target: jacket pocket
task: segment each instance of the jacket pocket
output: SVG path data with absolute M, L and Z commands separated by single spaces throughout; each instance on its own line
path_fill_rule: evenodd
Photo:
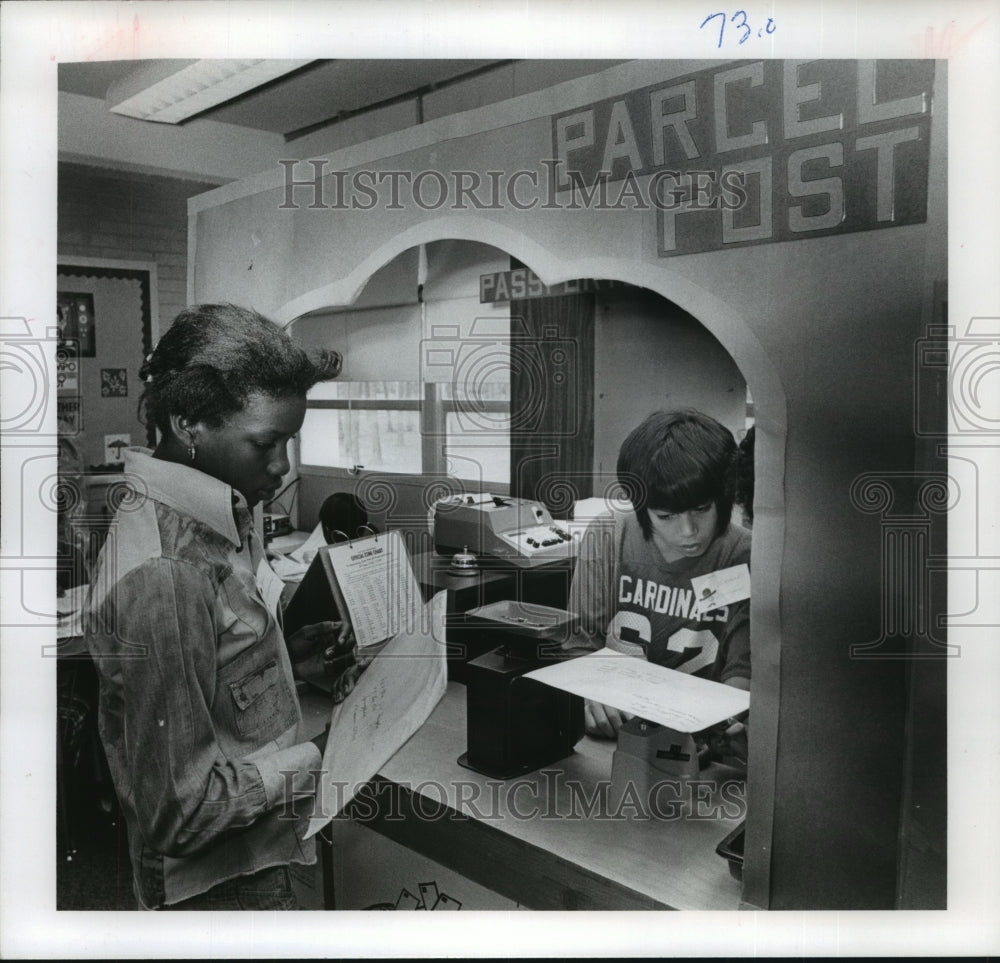
M 279 697 L 280 671 L 276 661 L 272 660 L 257 670 L 230 684 L 230 692 L 234 704 L 236 726 L 241 735 L 251 735 L 275 721 L 280 712 Z
M 217 695 L 222 710 L 221 727 L 230 731 L 229 739 L 219 732 L 220 740 L 228 751 L 237 751 L 241 754 L 254 750 L 279 736 L 298 722 L 299 715 L 296 697 L 284 670 L 277 658 L 255 652 L 255 646 L 221 670 L 218 682 Z

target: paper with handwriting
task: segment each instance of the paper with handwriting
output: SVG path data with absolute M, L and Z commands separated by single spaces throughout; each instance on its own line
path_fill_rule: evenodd
M 412 610 L 413 619 L 378 652 L 347 699 L 333 708 L 330 733 L 324 753 L 322 779 L 318 801 L 319 812 L 311 817 L 306 837 L 315 834 L 346 806 L 361 787 L 370 780 L 427 719 L 444 694 L 447 684 L 446 647 L 444 643 L 446 592 L 440 592 L 427 603 Z
M 610 705 L 644 719 L 684 732 L 697 732 L 745 711 L 749 705 L 749 692 L 650 663 L 645 660 L 605 648 L 586 655 L 526 673 L 527 677 L 606 705 Z

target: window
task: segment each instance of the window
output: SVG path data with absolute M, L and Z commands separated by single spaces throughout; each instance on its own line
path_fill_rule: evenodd
M 456 389 L 451 382 L 435 386 L 436 408 L 444 417 L 444 453 L 448 463 L 448 473 L 460 478 L 486 482 L 508 482 L 510 477 L 510 378 L 477 386 L 474 396 L 471 392 Z
M 300 436 L 300 458 L 304 467 L 352 468 L 358 465 L 366 470 L 408 474 L 447 474 L 478 483 L 508 483 L 510 468 L 509 426 L 510 418 L 510 377 L 477 386 L 473 392 L 451 383 L 425 384 L 413 381 L 357 382 L 331 382 L 319 384 L 310 392 L 306 416 Z
M 420 436 L 421 388 L 419 382 L 334 382 L 320 383 L 310 392 L 306 417 L 300 436 L 300 453 L 303 464 L 324 467 L 350 468 L 357 465 L 370 470 L 409 473 L 421 472 L 421 440 Z

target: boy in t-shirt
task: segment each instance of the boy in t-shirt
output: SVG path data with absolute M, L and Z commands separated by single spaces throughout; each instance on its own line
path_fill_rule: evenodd
M 567 607 L 581 618 L 570 646 L 597 649 L 606 646 L 675 669 L 747 690 L 750 682 L 749 597 L 712 609 L 698 601 L 691 579 L 750 562 L 750 533 L 730 522 L 734 501 L 736 444 L 731 432 L 714 419 L 693 409 L 654 413 L 628 435 L 621 447 L 617 465 L 618 479 L 631 500 L 631 510 L 605 513 L 595 519 L 584 533 Z M 586 727 L 589 734 L 614 738 L 626 717 L 618 709 L 587 701 Z

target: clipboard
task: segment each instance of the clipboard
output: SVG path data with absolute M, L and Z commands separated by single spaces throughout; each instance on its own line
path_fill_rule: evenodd
M 359 649 L 380 644 L 398 634 L 414 607 L 422 601 L 403 540 L 398 532 L 388 532 L 321 546 L 284 612 L 283 629 L 287 637 L 303 626 L 326 620 L 348 620 L 352 626 Z

